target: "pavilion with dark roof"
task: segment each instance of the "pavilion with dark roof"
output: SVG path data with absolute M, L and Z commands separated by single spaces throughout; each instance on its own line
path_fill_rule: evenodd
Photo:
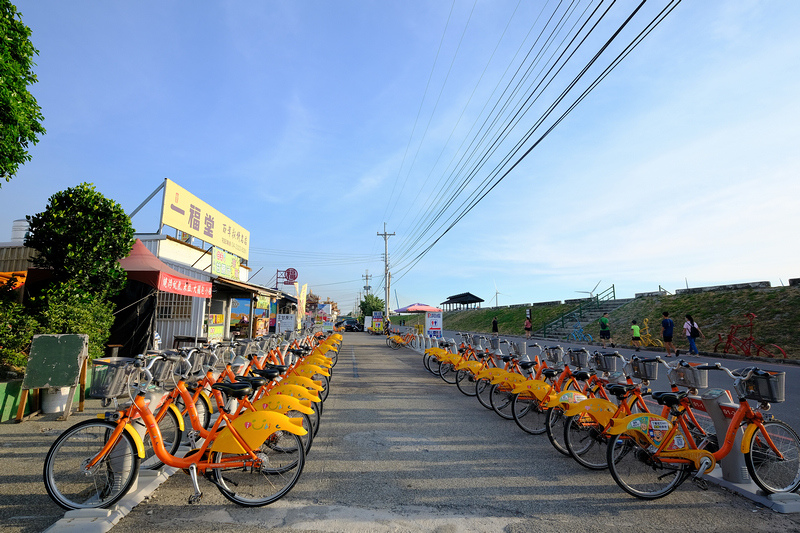
M 448 311 L 466 309 L 480 308 L 480 303 L 484 302 L 484 300 L 468 292 L 450 296 L 449 295 L 448 299 L 440 304 L 443 310 Z

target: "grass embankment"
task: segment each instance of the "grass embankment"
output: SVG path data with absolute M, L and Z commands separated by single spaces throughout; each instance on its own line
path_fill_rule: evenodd
M 675 324 L 675 345 L 680 349 L 688 349 L 688 342 L 683 333 L 683 324 L 687 313 L 692 315 L 706 337 L 697 339 L 699 351 L 712 351 L 720 336 L 726 337 L 732 324 L 747 324 L 746 314 L 752 312 L 757 316 L 754 323 L 753 335 L 757 344 L 776 344 L 784 349 L 790 358 L 800 357 L 800 340 L 797 336 L 800 322 L 800 287 L 778 287 L 769 289 L 752 289 L 642 298 L 637 299 L 610 314 L 611 329 L 614 340 L 626 345 L 630 344 L 631 322 L 635 318 L 640 326 L 645 318 L 649 318 L 650 334 L 660 339 L 662 312 L 668 311 Z M 584 327 L 594 338 L 599 338 L 599 325 L 595 323 Z M 741 328 L 736 336 L 743 338 L 748 335 L 747 330 Z
M 800 287 L 778 287 L 769 289 L 720 291 L 692 294 L 639 298 L 611 313 L 610 320 L 614 341 L 622 345 L 630 345 L 631 321 L 635 319 L 641 327 L 645 318 L 649 319 L 650 334 L 660 339 L 662 312 L 667 310 L 675 323 L 675 345 L 685 351 L 689 344 L 683 335 L 682 327 L 687 313 L 692 315 L 705 335 L 696 342 L 700 351 L 712 351 L 720 335 L 726 336 L 732 324 L 746 324 L 745 314 L 752 312 L 757 315 L 753 332 L 756 342 L 760 344 L 776 344 L 782 347 L 790 358 L 800 358 L 800 339 L 798 335 L 800 320 Z M 492 317 L 497 316 L 501 334 L 522 335 L 526 307 L 512 308 L 491 308 L 444 313 L 444 329 L 460 331 L 490 332 Z M 534 332 L 545 323 L 572 309 L 570 305 L 531 307 L 533 327 Z M 599 326 L 596 322 L 584 325 L 584 329 L 595 338 L 599 339 Z M 420 324 L 424 321 L 424 315 L 402 317 L 407 325 Z M 746 330 L 740 330 L 739 337 L 747 336 Z

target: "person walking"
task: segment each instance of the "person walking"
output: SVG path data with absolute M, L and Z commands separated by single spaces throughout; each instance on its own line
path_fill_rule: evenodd
M 609 315 L 607 312 L 598 320 L 600 325 L 600 337 L 603 349 L 607 348 L 606 347 L 606 341 L 608 341 L 613 349 L 615 346 L 611 339 L 611 335 Z
M 669 317 L 669 312 L 665 311 L 662 314 L 663 318 L 661 323 L 662 327 L 662 337 L 666 353 L 666 357 L 670 357 L 675 349 L 673 344 L 674 322 Z M 677 358 L 678 354 L 676 351 L 675 355 Z
M 635 351 L 639 352 L 641 344 L 640 328 L 637 324 L 637 320 L 632 320 L 631 331 L 632 329 L 632 343 L 635 347 Z
M 492 333 L 494 337 L 497 337 L 499 333 L 498 323 L 497 318 L 498 317 L 494 316 L 492 322 Z
M 526 337 L 526 339 L 530 339 L 532 325 L 531 321 L 529 317 L 526 317 L 523 327 L 525 331 Z
M 686 336 L 690 346 L 689 351 L 689 355 L 699 355 L 695 339 L 702 336 L 704 339 L 704 335 L 690 313 L 685 315 L 686 321 L 683 326 L 684 333 Z

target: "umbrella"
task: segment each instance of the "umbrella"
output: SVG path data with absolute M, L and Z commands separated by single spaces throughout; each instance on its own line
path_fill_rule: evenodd
M 435 307 L 425 304 L 415 304 L 407 306 L 409 307 L 406 310 L 407 313 L 436 313 L 437 311 L 439 314 L 442 310 L 437 307 Z
M 404 307 L 394 310 L 395 313 L 405 313 L 409 312 L 409 308 L 414 306 L 425 305 L 425 304 L 418 303 L 414 303 Z

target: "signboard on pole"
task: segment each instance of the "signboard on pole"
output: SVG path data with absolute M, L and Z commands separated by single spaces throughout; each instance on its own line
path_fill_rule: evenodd
M 443 312 L 426 312 L 425 331 L 426 336 L 434 338 L 442 338 L 442 318 Z
M 293 331 L 295 326 L 296 318 L 296 314 L 277 314 L 276 325 L 276 333 L 280 334 L 289 331 Z

